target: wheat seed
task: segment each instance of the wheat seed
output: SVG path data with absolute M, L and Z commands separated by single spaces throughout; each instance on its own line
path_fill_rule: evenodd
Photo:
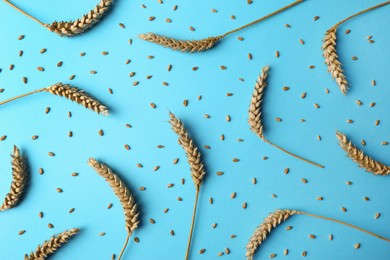
M 208 50 L 215 46 L 216 43 L 220 40 L 231 34 L 236 32 L 267 19 L 267 18 L 271 17 L 300 3 L 304 0 L 296 0 L 296 1 L 276 11 L 254 21 L 238 28 L 230 31 L 222 35 L 213 37 L 209 37 L 204 39 L 198 40 L 180 40 L 157 34 L 153 33 L 148 33 L 139 35 L 140 38 L 146 41 L 161 45 L 165 47 L 169 48 L 183 52 L 188 52 L 192 53 L 196 52 L 200 52 Z M 196 31 L 191 25 L 190 30 L 192 31 Z M 243 40 L 242 36 L 240 39 Z
M 68 242 L 68 240 L 79 232 L 79 228 L 72 228 L 52 237 L 48 240 L 44 241 L 41 245 L 38 246 L 35 252 L 30 253 L 30 255 L 25 254 L 25 260 L 41 260 L 45 259 L 50 255 L 52 254 L 66 243 Z
M 12 181 L 9 193 L 5 197 L 3 204 L 0 207 L 0 211 L 4 211 L 13 207 L 17 205 L 21 199 L 25 189 L 28 179 L 27 165 L 25 159 L 21 154 L 19 149 L 14 145 L 14 150 L 12 156 L 11 154 L 12 160 Z
M 336 135 L 338 139 L 340 147 L 346 152 L 348 157 L 349 157 L 362 168 L 366 170 L 368 172 L 370 172 L 376 175 L 381 175 L 381 176 L 390 174 L 390 166 L 388 166 L 380 162 L 375 160 L 369 156 L 368 156 L 361 150 L 356 147 L 352 142 L 347 139 L 346 135 L 340 132 L 336 132 Z
M 139 214 L 138 209 L 133 196 L 128 189 L 123 181 L 105 164 L 99 162 L 93 158 L 88 159 L 88 164 L 95 169 L 96 172 L 105 179 L 107 183 L 111 186 L 115 194 L 119 199 L 122 205 L 124 212 L 125 218 L 126 230 L 128 234 L 123 248 L 118 258 L 120 260 L 127 245 L 129 239 L 134 231 L 134 230 L 138 228 L 139 220 L 138 221 Z
M 37 22 L 51 31 L 57 34 L 62 37 L 71 37 L 76 36 L 85 32 L 90 29 L 93 25 L 97 24 L 110 9 L 113 4 L 113 0 L 102 0 L 96 5 L 94 9 L 85 14 L 80 18 L 73 21 L 55 21 L 50 24 L 47 24 L 42 22 L 36 18 L 30 15 L 13 4 L 7 0 L 3 0 L 8 4 L 23 14 Z
M 17 99 L 25 97 L 36 93 L 43 92 L 47 92 L 57 96 L 63 97 L 84 106 L 84 107 L 104 116 L 107 116 L 109 113 L 108 108 L 95 99 L 85 93 L 84 90 L 81 90 L 75 87 L 70 86 L 69 84 L 64 84 L 60 82 L 48 87 L 35 90 L 0 102 L 0 105 L 2 105 Z

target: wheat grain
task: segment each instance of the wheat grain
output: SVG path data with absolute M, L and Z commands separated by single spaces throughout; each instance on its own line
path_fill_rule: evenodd
M 267 79 L 269 72 L 269 67 L 265 66 L 262 70 L 256 82 L 255 86 L 248 111 L 248 121 L 251 130 L 255 133 L 265 142 L 292 156 L 296 158 L 321 168 L 325 167 L 319 164 L 303 158 L 290 152 L 279 146 L 273 143 L 266 138 L 265 137 L 263 131 L 264 125 L 262 119 L 262 109 L 264 92 L 267 85 Z M 281 121 L 281 119 L 277 117 L 277 121 Z
M 323 43 L 322 48 L 323 52 L 323 56 L 325 59 L 325 64 L 327 65 L 328 71 L 332 76 L 335 80 L 340 89 L 343 94 L 346 94 L 349 88 L 349 84 L 343 71 L 341 62 L 339 60 L 339 56 L 338 56 L 336 47 L 337 41 L 337 30 L 340 25 L 353 18 L 367 12 L 384 6 L 390 4 L 390 0 L 366 9 L 354 14 L 339 22 L 327 30 L 323 39 Z
M 66 243 L 68 242 L 68 240 L 79 232 L 79 228 L 73 228 L 69 230 L 67 230 L 55 236 L 52 236 L 49 240 L 45 241 L 40 245 L 37 248 L 35 252 L 33 252 L 29 255 L 25 254 L 25 260 L 43 260 L 47 258 L 48 256 L 52 254 Z
M 368 172 L 370 172 L 376 175 L 382 175 L 382 176 L 390 174 L 390 167 L 380 162 L 375 160 L 369 156 L 366 155 L 363 151 L 359 149 L 350 141 L 348 139 L 345 134 L 336 131 L 336 135 L 339 142 L 340 147 L 346 152 L 348 157 L 352 159 L 360 167 L 364 169 Z
M 108 116 L 109 112 L 108 108 L 102 104 L 97 100 L 93 98 L 84 92 L 84 90 L 81 90 L 75 87 L 73 87 L 68 84 L 64 84 L 60 82 L 45 88 L 39 89 L 8 99 L 4 101 L 0 102 L 0 105 L 2 105 L 17 99 L 25 97 L 29 95 L 41 92 L 47 92 L 57 96 L 64 97 L 81 105 L 88 109 L 93 111 L 104 116 Z
M 94 9 L 85 14 L 80 18 L 73 21 L 55 21 L 50 24 L 44 23 L 32 16 L 28 14 L 7 0 L 3 0 L 8 4 L 28 17 L 34 20 L 43 26 L 49 29 L 50 31 L 55 33 L 62 37 L 71 37 L 76 36 L 85 32 L 90 29 L 93 25 L 97 24 L 103 17 L 109 11 L 113 4 L 113 0 L 102 0 L 96 5 Z
M 107 183 L 111 186 L 115 194 L 119 199 L 123 208 L 125 217 L 126 230 L 128 234 L 125 244 L 122 250 L 118 259 L 120 259 L 123 253 L 127 246 L 128 241 L 132 234 L 133 234 L 134 230 L 138 228 L 139 220 L 139 213 L 137 205 L 133 196 L 128 189 L 123 181 L 105 164 L 99 162 L 93 158 L 88 159 L 88 164 L 95 169 L 96 172 L 105 179 Z
M 201 154 L 198 148 L 194 143 L 193 139 L 190 136 L 184 125 L 181 120 L 177 118 L 173 113 L 170 113 L 170 122 L 172 129 L 178 136 L 178 141 L 184 150 L 186 154 L 191 170 L 191 176 L 193 180 L 196 190 L 199 190 L 205 176 L 205 172 L 204 165 L 201 158 Z
M 234 33 L 255 24 L 260 22 L 281 12 L 290 8 L 304 1 L 302 0 L 296 0 L 296 1 L 282 8 L 267 15 L 247 24 L 233 30 L 229 31 L 222 35 L 218 36 L 209 37 L 204 39 L 198 40 L 180 40 L 152 33 L 141 34 L 139 37 L 144 40 L 161 45 L 165 47 L 170 48 L 174 50 L 178 50 L 182 52 L 188 52 L 192 53 L 196 52 L 200 52 L 208 50 L 215 46 L 216 43 L 230 34 Z
M 260 245 L 264 242 L 271 232 L 272 230 L 285 221 L 290 217 L 294 215 L 302 215 L 329 221 L 343 225 L 373 236 L 390 243 L 390 239 L 387 238 L 372 232 L 346 222 L 324 216 L 314 214 L 302 211 L 288 209 L 280 210 L 280 209 L 275 211 L 265 218 L 261 224 L 257 227 L 252 235 L 249 240 L 246 246 L 246 256 L 248 260 L 252 260 L 256 251 Z M 285 229 L 289 230 L 293 227 L 290 226 Z M 330 236 L 331 240 L 333 239 L 333 236 Z
M 23 194 L 28 180 L 28 176 L 27 167 L 25 159 L 21 154 L 19 149 L 14 145 L 14 150 L 12 156 L 11 154 L 12 160 L 12 181 L 9 193 L 6 196 L 3 203 L 0 208 L 0 211 L 4 211 L 11 208 L 16 206 L 19 202 Z

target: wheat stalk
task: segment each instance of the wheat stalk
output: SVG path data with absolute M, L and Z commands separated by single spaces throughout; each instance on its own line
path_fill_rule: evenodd
M 121 252 L 119 256 L 118 260 L 120 260 L 127 246 L 129 239 L 134 231 L 134 230 L 138 228 L 139 220 L 139 213 L 137 205 L 133 196 L 130 192 L 125 183 L 105 164 L 99 162 L 93 158 L 88 159 L 88 164 L 95 169 L 96 172 L 105 179 L 107 183 L 111 186 L 115 194 L 119 199 L 123 208 L 125 217 L 126 230 L 128 234 L 125 243 Z
M 372 232 L 359 227 L 340 220 L 310 213 L 301 211 L 285 209 L 284 211 L 279 209 L 272 213 L 267 217 L 263 221 L 255 230 L 248 242 L 246 246 L 246 254 L 247 260 L 252 260 L 257 249 L 266 239 L 270 234 L 272 230 L 285 221 L 290 217 L 294 215 L 303 215 L 315 218 L 317 218 L 341 224 L 360 231 L 378 238 L 387 242 L 390 242 L 390 239 L 384 237 Z
M 359 149 L 350 141 L 348 139 L 345 134 L 336 131 L 336 135 L 339 142 L 340 147 L 346 152 L 348 157 L 352 159 L 360 167 L 364 169 L 368 172 L 370 172 L 376 175 L 390 175 L 390 167 L 380 162 L 375 160 L 369 156 L 365 155 L 363 151 Z
M 14 150 L 12 156 L 11 154 L 12 160 L 12 181 L 9 193 L 6 196 L 3 203 L 0 207 L 0 211 L 4 211 L 11 208 L 16 206 L 19 202 L 22 196 L 26 186 L 28 180 L 28 176 L 27 167 L 25 159 L 21 154 L 19 149 L 14 145 Z
M 84 90 L 81 90 L 75 87 L 73 87 L 68 84 L 64 84 L 60 82 L 48 87 L 42 88 L 11 98 L 4 101 L 0 102 L 0 105 L 2 105 L 17 99 L 25 97 L 35 93 L 43 92 L 47 92 L 57 96 L 64 97 L 81 105 L 88 109 L 89 109 L 99 114 L 106 116 L 109 114 L 108 108 L 102 104 L 97 100 L 93 98 L 84 92 Z
M 13 4 L 7 0 L 3 0 L 8 4 L 23 14 L 37 22 L 41 25 L 47 28 L 52 32 L 56 33 L 62 37 L 71 37 L 76 36 L 85 32 L 91 28 L 94 25 L 99 22 L 105 14 L 109 11 L 113 4 L 113 0 L 102 0 L 96 5 L 94 9 L 85 14 L 80 18 L 73 21 L 55 21 L 50 24 L 47 24 L 42 22 L 36 18 L 30 15 Z
M 277 210 L 266 217 L 260 226 L 258 226 L 250 238 L 246 246 L 246 256 L 248 260 L 252 260 L 255 252 L 260 245 L 266 240 L 267 236 L 271 233 L 272 229 L 276 227 L 293 215 L 297 214 L 297 211 L 291 210 Z
M 339 60 L 339 56 L 338 56 L 336 47 L 337 41 L 337 30 L 340 25 L 353 18 L 359 15 L 386 5 L 390 4 L 390 0 L 382 3 L 359 12 L 355 14 L 350 16 L 343 20 L 339 22 L 327 30 L 323 39 L 323 43 L 322 48 L 323 52 L 323 56 L 325 59 L 325 64 L 327 65 L 328 71 L 332 76 L 332 77 L 336 82 L 340 89 L 343 94 L 346 94 L 349 88 L 349 84 L 342 68 L 342 64 Z
M 25 260 L 43 260 L 47 258 L 48 256 L 52 254 L 66 243 L 67 243 L 70 238 L 77 234 L 80 230 L 77 228 L 73 228 L 69 230 L 67 230 L 55 236 L 53 236 L 48 240 L 44 241 L 41 245 L 38 246 L 35 252 L 30 253 L 30 255 L 25 254 Z
M 275 144 L 270 141 L 264 136 L 263 129 L 264 127 L 262 119 L 262 109 L 264 92 L 267 85 L 267 79 L 269 72 L 269 67 L 265 66 L 262 70 L 256 82 L 255 86 L 248 111 L 248 121 L 251 130 L 255 133 L 265 142 L 292 156 L 296 158 L 321 168 L 324 168 L 324 166 L 306 159 L 294 154 Z
M 174 114 L 170 112 L 170 123 L 173 131 L 177 134 L 179 143 L 182 147 L 185 152 L 191 171 L 191 176 L 195 186 L 196 192 L 190 229 L 185 258 L 187 260 L 189 259 L 190 250 L 195 220 L 197 208 L 200 189 L 201 186 L 206 173 L 204 165 L 201 159 L 201 154 L 198 148 L 194 143 L 187 130 L 181 120 L 177 118 Z
M 180 40 L 157 34 L 151 33 L 141 34 L 139 37 L 144 40 L 170 48 L 174 50 L 178 50 L 182 52 L 188 52 L 192 53 L 196 52 L 200 52 L 208 50 L 215 46 L 216 43 L 220 40 L 231 34 L 246 28 L 250 26 L 260 22 L 294 6 L 304 1 L 302 0 L 298 0 L 282 8 L 267 15 L 233 30 L 229 31 L 224 34 L 219 36 L 209 37 L 204 39 L 198 40 Z

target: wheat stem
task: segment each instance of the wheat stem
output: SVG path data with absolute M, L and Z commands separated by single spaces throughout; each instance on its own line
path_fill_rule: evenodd
M 320 164 L 314 162 L 304 158 L 292 153 L 270 141 L 263 136 L 263 138 L 261 139 L 265 140 L 263 141 L 271 145 L 284 152 L 293 157 L 301 160 L 308 163 L 318 167 L 320 168 L 324 168 L 324 166 Z
M 277 14 L 298 4 L 305 0 L 298 0 L 286 6 L 263 17 L 253 21 L 240 27 L 227 32 L 224 35 L 214 36 L 198 40 L 183 40 L 172 38 L 165 36 L 153 33 L 149 33 L 138 35 L 141 39 L 169 48 L 183 52 L 190 52 L 190 53 L 206 51 L 214 47 L 217 42 L 222 39 L 228 35 L 236 32 L 255 24 L 260 22 Z
M 354 14 L 346 18 L 339 22 L 335 25 L 332 27 L 337 27 L 347 21 L 353 18 L 362 14 L 376 9 L 384 6 L 390 4 L 390 1 L 387 1 L 382 3 L 371 7 Z
M 185 260 L 188 260 L 189 258 L 190 250 L 192 239 L 193 232 L 195 221 L 197 209 L 199 195 L 200 189 L 197 189 L 196 191 L 196 195 L 194 205 L 192 217 L 192 219 L 189 236 L 188 240 L 186 253 L 185 258 Z
M 230 31 L 222 35 L 222 37 L 226 37 L 228 35 L 236 32 L 246 28 L 262 21 L 271 17 L 288 9 L 303 2 L 305 0 L 298 0 L 284 7 L 269 14 L 240 27 Z
M 387 238 L 372 232 L 359 227 L 333 218 L 323 216 L 305 212 L 299 211 L 298 214 L 300 214 L 316 218 L 327 220 L 333 222 L 350 227 L 357 230 L 361 231 L 367 234 L 371 235 L 387 242 L 390 242 L 390 239 Z
M 31 15 L 27 13 L 9 1 L 8 0 L 4 0 L 5 4 L 6 3 L 15 9 L 31 19 L 39 23 L 40 25 L 45 26 L 45 24 L 38 19 Z
M 30 92 L 19 95 L 15 97 L 10 98 L 4 101 L 0 102 L 0 106 L 1 105 L 11 102 L 11 101 L 19 99 L 33 94 L 45 91 L 45 88 L 41 88 L 43 89 L 38 89 Z
M 131 235 L 130 233 L 128 234 L 123 247 L 118 258 L 118 260 L 121 260 L 122 256 L 124 252 L 127 247 L 128 242 Z

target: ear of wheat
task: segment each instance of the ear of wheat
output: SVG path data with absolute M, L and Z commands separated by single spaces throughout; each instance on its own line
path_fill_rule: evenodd
M 158 44 L 171 49 L 176 50 L 183 52 L 200 52 L 205 51 L 213 47 L 216 43 L 218 41 L 222 38 L 222 36 L 212 37 L 200 40 L 180 40 L 152 33 L 148 33 L 139 35 L 140 38 L 147 41 Z
M 233 30 L 229 31 L 224 34 L 219 36 L 209 37 L 204 39 L 198 40 L 180 40 L 152 33 L 142 34 L 139 37 L 144 40 L 169 48 L 183 52 L 188 52 L 192 53 L 196 52 L 200 52 L 208 50 L 215 46 L 216 43 L 220 40 L 231 34 L 246 28 L 269 18 L 304 1 L 302 0 L 298 0 L 282 8 L 267 15 L 247 24 Z
M 72 228 L 52 237 L 48 240 L 43 242 L 42 244 L 38 246 L 35 252 L 33 252 L 29 255 L 25 254 L 25 260 L 43 260 L 47 258 L 48 256 L 52 254 L 61 247 L 68 242 L 69 239 L 75 235 L 80 231 L 78 228 Z
M 390 242 L 390 239 L 384 237 L 372 232 L 346 222 L 324 216 L 314 214 L 306 212 L 294 210 L 284 209 L 286 210 L 277 210 L 264 219 L 262 223 L 257 227 L 253 234 L 250 238 L 246 246 L 246 256 L 248 260 L 252 260 L 256 251 L 260 245 L 264 242 L 271 232 L 272 230 L 285 221 L 290 217 L 294 215 L 304 215 L 310 217 L 321 219 L 337 223 L 360 231 L 378 238 L 387 242 Z
M 58 21 L 60 22 L 55 21 L 51 24 L 47 24 L 42 22 L 36 18 L 30 15 L 13 4 L 7 0 L 3 0 L 8 4 L 20 12 L 47 28 L 52 32 L 56 33 L 62 37 L 71 37 L 76 36 L 85 32 L 90 29 L 90 28 L 101 20 L 105 14 L 109 11 L 113 4 L 113 0 L 102 0 L 96 5 L 94 9 L 85 14 L 80 18 L 73 21 Z
M 261 225 L 257 227 L 246 246 L 246 256 L 248 260 L 252 260 L 255 252 L 260 245 L 266 240 L 267 236 L 271 233 L 272 229 L 276 228 L 279 225 L 293 215 L 297 214 L 297 211 L 293 210 L 277 210 L 272 213 L 267 217 L 264 220 Z
M 57 96 L 63 97 L 70 100 L 75 102 L 101 115 L 106 116 L 109 114 L 108 108 L 102 104 L 97 100 L 93 98 L 84 92 L 84 90 L 81 90 L 75 87 L 73 87 L 68 84 L 64 84 L 60 82 L 53 85 L 45 88 L 39 89 L 11 98 L 4 101 L 0 102 L 0 105 L 2 105 L 17 99 L 28 96 L 35 93 L 43 92 L 47 92 Z
M 328 71 L 332 76 L 335 80 L 340 89 L 343 94 L 346 94 L 349 88 L 349 84 L 342 68 L 342 65 L 339 59 L 336 48 L 337 40 L 337 30 L 340 25 L 353 18 L 367 12 L 389 4 L 390 4 L 390 0 L 382 3 L 369 8 L 359 12 L 339 22 L 333 26 L 329 29 L 327 31 L 323 40 L 322 51 L 323 49 L 323 56 L 325 59 L 325 64 L 327 65 Z
M 338 86 L 343 94 L 346 94 L 348 89 L 348 82 L 342 68 L 342 65 L 338 59 L 336 48 L 336 37 L 337 27 L 332 27 L 327 31 L 323 40 L 322 51 L 323 49 L 323 56 L 325 59 L 325 63 L 328 68 L 328 72 L 331 73 L 333 79 L 335 79 Z
M 99 175 L 103 177 L 106 181 L 112 188 L 115 194 L 119 199 L 123 208 L 125 217 L 126 230 L 128 234 L 126 239 L 125 244 L 119 256 L 118 260 L 120 260 L 127 246 L 128 241 L 135 229 L 137 229 L 139 224 L 139 213 L 137 205 L 133 196 L 130 192 L 125 183 L 105 164 L 101 163 L 91 157 L 88 161 L 88 163 Z
M 6 196 L 3 203 L 0 207 L 0 211 L 4 211 L 13 207 L 18 204 L 24 192 L 28 179 L 27 167 L 25 159 L 21 154 L 19 149 L 14 145 L 14 150 L 12 156 L 11 154 L 12 160 L 12 181 L 10 191 Z
M 191 169 L 191 176 L 194 183 L 195 184 L 196 194 L 195 198 L 189 237 L 187 247 L 185 258 L 187 260 L 189 259 L 190 250 L 195 220 L 198 202 L 199 197 L 200 187 L 202 185 L 205 174 L 206 174 L 204 165 L 201 159 L 201 154 L 198 148 L 194 143 L 183 123 L 172 113 L 170 113 L 170 123 L 173 131 L 177 134 L 179 143 L 182 147 L 186 154 L 187 159 Z
M 264 128 L 262 118 L 262 109 L 264 92 L 267 85 L 267 79 L 269 71 L 269 67 L 265 66 L 262 71 L 257 80 L 255 86 L 248 111 L 249 116 L 248 121 L 251 130 L 255 133 L 265 142 L 292 156 L 296 158 L 321 168 L 324 168 L 324 166 L 306 159 L 294 154 L 275 144 L 270 141 L 264 136 L 263 129 Z
M 356 147 L 352 142 L 347 139 L 346 135 L 340 132 L 336 132 L 336 136 L 339 142 L 340 147 L 346 152 L 348 157 L 352 159 L 360 167 L 364 169 L 368 172 L 370 172 L 376 175 L 382 175 L 382 176 L 390 174 L 390 167 L 380 162 L 375 160 L 369 156 L 368 156 L 361 150 Z

